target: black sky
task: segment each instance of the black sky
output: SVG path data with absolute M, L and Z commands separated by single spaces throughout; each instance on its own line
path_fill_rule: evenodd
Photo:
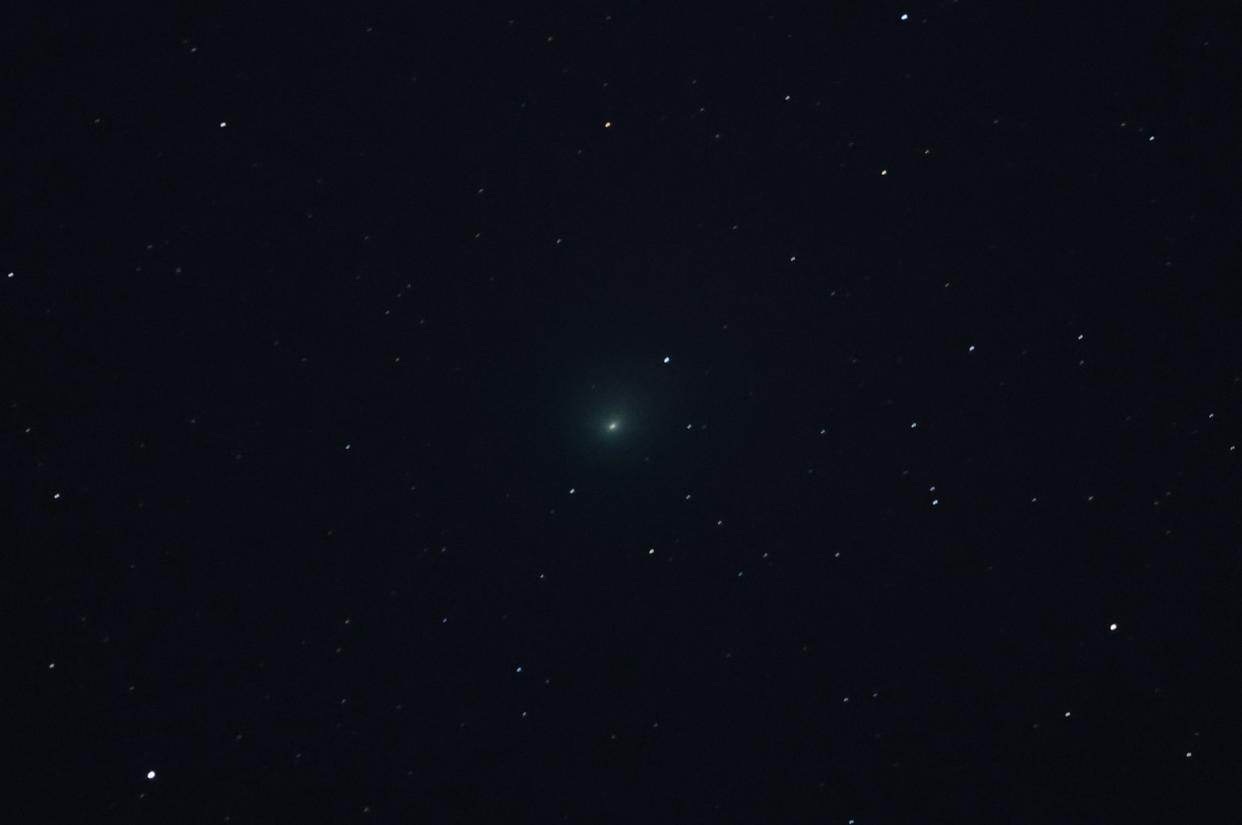
M 8 483 L 9 680 L 23 731 L 14 822 L 1126 823 L 1231 821 L 1226 791 L 1242 778 L 1239 452 L 1242 430 L 1238 27 L 1211 5 L 1154 2 L 1026 7 L 997 3 L 720 4 L 707 10 L 623 4 L 258 7 L 22 8 L 9 28 L 13 229 L 0 276 L 0 444 Z

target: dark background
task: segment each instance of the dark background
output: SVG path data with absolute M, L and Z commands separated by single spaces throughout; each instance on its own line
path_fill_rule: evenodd
M 970 1 L 913 4 L 529 4 L 203 8 L 195 4 L 19 10 L 7 34 L 14 114 L 9 189 L 17 220 L 0 279 L 0 440 L 7 486 L 8 684 L 18 766 L 13 822 L 1129 823 L 1231 821 L 1226 791 L 1239 779 L 1242 373 L 1237 27 L 1205 5 L 1154 2 L 1027 7 Z

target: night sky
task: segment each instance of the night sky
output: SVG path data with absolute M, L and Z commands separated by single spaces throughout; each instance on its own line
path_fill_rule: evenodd
M 920 3 L 638 3 L 238 6 L 27 7 L 10 19 L 10 199 L 16 223 L 0 264 L 0 452 L 5 475 L 6 711 L 18 724 L 5 821 L 64 823 L 1225 823 L 1242 773 L 1242 302 L 1237 284 L 1242 203 L 1238 30 L 1211 6 L 1177 1 L 1047 6 L 944 0 Z

